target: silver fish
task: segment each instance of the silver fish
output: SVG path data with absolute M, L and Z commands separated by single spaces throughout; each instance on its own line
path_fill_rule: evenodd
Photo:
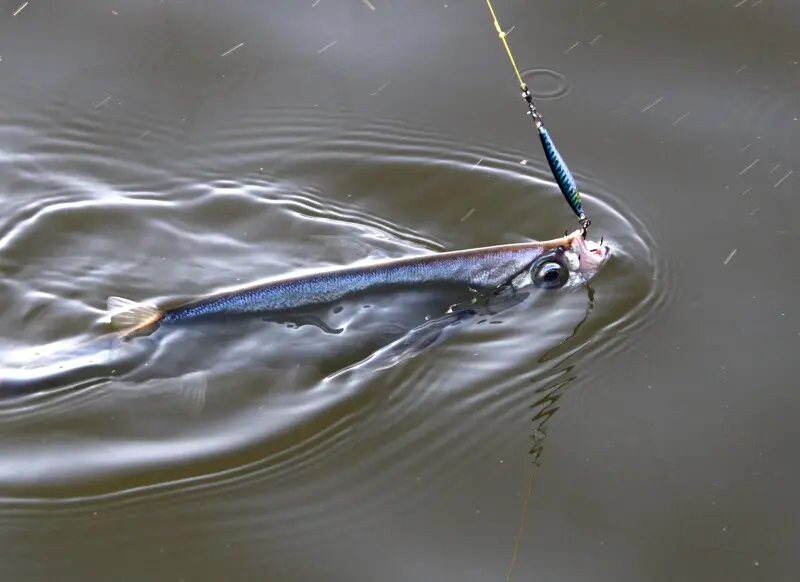
M 611 253 L 609 246 L 585 240 L 578 230 L 561 238 L 547 241 L 512 244 L 358 263 L 351 266 L 276 278 L 240 287 L 223 290 L 176 307 L 167 309 L 114 296 L 108 298 L 109 322 L 126 337 L 151 333 L 161 326 L 171 325 L 216 315 L 264 314 L 328 303 L 339 300 L 350 294 L 386 286 L 419 285 L 429 283 L 448 283 L 465 284 L 477 290 L 490 290 L 505 285 L 519 288 L 532 284 L 542 289 L 559 289 L 575 287 L 588 282 L 608 259 Z

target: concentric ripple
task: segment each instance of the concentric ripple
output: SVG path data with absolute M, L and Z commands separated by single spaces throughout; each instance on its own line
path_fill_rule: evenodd
M 535 67 L 520 72 L 529 87 L 531 94 L 535 99 L 544 100 L 553 100 L 561 98 L 569 94 L 571 88 L 564 75 L 556 70 L 543 67 Z
M 103 131 L 94 107 L 70 112 L 68 124 L 28 151 L 29 166 L 19 168 L 15 180 L 28 190 L 0 225 L 4 301 L 13 307 L 0 315 L 8 336 L 3 339 L 5 377 L 25 371 L 33 375 L 60 354 L 78 372 L 61 389 L 2 404 L 0 415 L 7 432 L 0 446 L 0 495 L 10 501 L 54 503 L 149 498 L 200 488 L 209 496 L 252 485 L 281 493 L 276 499 L 276 521 L 335 495 L 343 504 L 326 514 L 333 524 L 356 506 L 364 514 L 402 493 L 399 474 L 438 475 L 440 487 L 455 477 L 434 460 L 437 455 L 480 450 L 503 438 L 508 425 L 527 430 L 537 388 L 561 377 L 563 361 L 576 369 L 633 341 L 635 328 L 652 319 L 669 298 L 668 276 L 648 232 L 600 182 L 578 175 L 597 236 L 604 235 L 614 249 L 614 259 L 594 281 L 595 306 L 589 311 L 586 292 L 533 293 L 523 303 L 469 320 L 460 333 L 384 371 L 340 373 L 414 326 L 442 315 L 449 296 L 387 297 L 348 301 L 323 314 L 327 324 L 346 330 L 337 336 L 312 325 L 293 327 L 253 321 L 159 333 L 132 346 L 99 346 L 106 368 L 89 367 L 83 376 L 74 355 L 105 330 L 99 322 L 107 295 L 152 301 L 183 298 L 285 272 L 335 265 L 366 257 L 396 256 L 559 236 L 576 224 L 541 161 L 488 143 L 467 143 L 396 121 L 360 122 L 333 108 L 273 102 L 181 129 L 181 139 L 169 142 L 175 156 L 127 163 L 113 147 L 86 147 L 71 154 L 87 159 L 58 165 L 55 153 L 66 141 L 92 143 Z M 126 117 L 124 135 L 141 135 L 155 122 L 146 114 Z M 318 121 L 337 129 L 316 142 L 304 139 Z M 368 483 L 357 478 L 365 466 L 377 471 Z M 67 111 L 76 100 L 65 96 L 56 108 Z M 44 167 L 56 168 L 45 177 L 30 170 Z

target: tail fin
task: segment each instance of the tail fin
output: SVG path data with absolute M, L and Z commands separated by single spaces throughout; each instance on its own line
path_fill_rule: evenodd
M 162 316 L 162 312 L 152 305 L 135 302 L 121 297 L 111 296 L 107 302 L 107 309 L 110 319 L 111 325 L 117 329 L 128 334 L 145 329 L 158 323 Z

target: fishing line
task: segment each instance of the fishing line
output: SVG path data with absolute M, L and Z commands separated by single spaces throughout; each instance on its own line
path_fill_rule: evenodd
M 490 12 L 500 39 L 504 46 L 520 85 L 522 95 L 528 107 L 527 114 L 531 116 L 540 138 L 548 164 L 559 187 L 570 207 L 579 219 L 583 238 L 587 236 L 588 229 L 591 223 L 582 209 L 581 196 L 573 176 L 557 149 L 553 141 L 543 123 L 542 117 L 536 108 L 531 93 L 518 68 L 506 38 L 508 34 L 502 30 L 490 0 L 486 0 L 487 5 Z
M 525 499 L 522 513 L 515 542 L 511 563 L 506 578 L 506 582 L 510 582 L 516 566 L 522 536 L 525 526 L 529 505 L 532 495 L 534 484 L 534 480 L 537 464 L 535 459 L 531 466 L 531 470 L 530 475 L 527 493 Z

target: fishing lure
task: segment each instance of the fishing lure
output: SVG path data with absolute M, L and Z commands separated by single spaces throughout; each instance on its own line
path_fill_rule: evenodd
M 543 122 L 542 117 L 534 105 L 532 95 L 517 66 L 506 39 L 507 34 L 501 28 L 490 0 L 486 0 L 490 12 L 496 29 L 511 62 L 519 82 L 523 97 L 528 107 L 528 113 L 531 117 L 537 129 L 545 154 L 549 166 L 558 186 L 569 205 L 578 218 L 581 226 L 582 236 L 586 238 L 591 222 L 586 216 L 582 208 L 581 197 L 575 179 L 558 151 Z

